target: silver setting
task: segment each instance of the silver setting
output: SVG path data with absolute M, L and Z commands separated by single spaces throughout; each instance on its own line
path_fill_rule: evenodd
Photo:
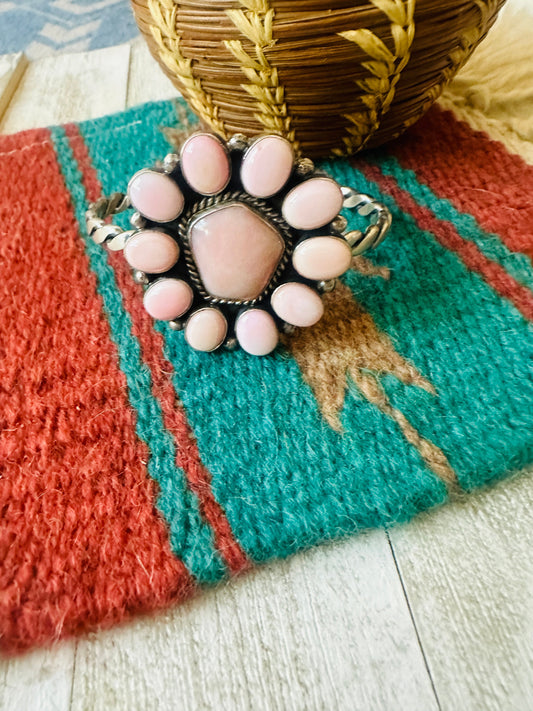
M 146 220 L 140 213 L 136 211 L 131 216 L 129 221 L 131 226 L 136 229 L 140 229 L 144 228 L 146 224 Z
M 170 181 L 179 188 L 174 180 L 162 169 L 158 170 L 150 168 L 145 168 L 138 171 L 133 175 L 128 183 L 127 190 L 128 207 L 133 205 L 130 195 L 131 186 L 136 179 L 141 175 L 147 173 L 160 175 L 165 179 Z M 164 224 L 175 221 L 181 214 L 182 210 L 181 208 L 172 218 L 164 221 L 159 219 L 152 221 Z M 142 216 L 147 219 L 152 219 L 148 216 Z
M 87 234 L 91 237 L 96 230 L 101 228 L 105 225 L 105 221 L 103 219 L 95 217 L 86 217 L 86 224 Z
M 255 198 L 244 192 L 236 191 L 220 196 L 208 197 L 193 205 L 187 212 L 180 222 L 178 228 L 191 281 L 204 299 L 212 304 L 252 305 L 265 298 L 276 286 L 280 276 L 285 268 L 292 253 L 292 245 L 293 237 L 289 226 L 276 210 L 271 208 L 262 200 Z M 267 286 L 259 296 L 253 299 L 243 300 L 235 300 L 218 297 L 209 293 L 204 286 L 197 268 L 189 241 L 189 232 L 193 223 L 221 206 L 227 206 L 233 204 L 243 204 L 250 208 L 264 221 L 277 230 L 285 246 L 284 250 L 276 269 Z
M 299 177 L 304 177 L 312 173 L 315 169 L 314 163 L 311 159 L 307 158 L 300 158 L 296 163 L 296 172 Z
M 291 160 L 293 167 L 295 159 L 294 148 L 288 140 L 282 136 L 277 134 L 262 134 L 249 141 L 248 147 L 242 158 L 241 168 L 250 151 L 258 144 L 266 139 L 277 138 L 281 140 L 288 145 L 291 151 Z M 289 181 L 292 173 L 292 168 L 285 182 L 281 188 L 270 194 L 261 196 L 261 199 L 268 199 L 281 192 Z
M 296 263 L 300 254 L 305 251 L 307 246 L 317 239 L 324 239 L 337 242 L 342 244 L 343 250 L 347 245 L 350 249 L 352 245 L 348 241 L 346 236 L 337 234 L 328 234 L 321 236 L 313 236 L 305 238 L 298 242 L 294 248 L 293 253 L 293 267 L 300 276 L 313 281 L 317 281 L 317 278 L 305 273 L 305 268 L 301 272 Z M 318 282 L 318 286 L 323 285 L 335 280 L 335 279 L 342 274 L 338 274 L 329 279 L 325 279 Z
M 110 244 L 113 239 L 120 235 L 122 232 L 121 228 L 115 225 L 111 224 L 104 224 L 103 226 L 96 229 L 92 232 L 91 236 L 93 240 L 96 244 L 100 244 L 106 242 Z
M 119 251 L 123 250 L 126 244 L 126 243 L 134 233 L 133 229 L 129 231 L 122 231 L 106 243 L 109 250 L 114 251 Z
M 339 184 L 330 176 L 324 173 L 318 171 L 314 171 L 307 181 L 307 178 L 292 187 L 286 194 L 283 201 L 282 210 L 282 215 L 284 212 L 285 203 L 292 194 L 301 189 L 302 186 L 314 180 L 326 181 L 334 184 L 338 188 L 340 188 Z M 301 225 L 292 224 L 293 228 L 300 231 L 307 231 L 310 229 Z M 323 229 L 329 225 L 331 220 L 323 225 L 319 225 L 317 229 Z M 338 215 L 332 219 L 337 219 Z
M 212 350 L 222 347 L 231 351 L 239 346 L 233 327 L 239 317 L 234 306 L 258 306 L 269 313 L 269 303 L 273 293 L 284 286 L 291 277 L 282 278 L 298 245 L 313 237 L 313 232 L 287 224 L 277 201 L 285 201 L 292 191 L 309 179 L 317 178 L 328 179 L 342 190 L 344 208 L 354 209 L 367 220 L 368 227 L 364 231 L 356 229 L 347 232 L 348 220 L 339 213 L 324 229 L 323 236 L 346 241 L 354 257 L 378 246 L 387 234 L 392 220 L 390 211 L 381 203 L 371 197 L 352 188 L 340 186 L 330 175 L 316 168 L 312 160 L 293 156 L 291 190 L 286 185 L 279 191 L 279 197 L 275 200 L 276 208 L 272 207 L 270 198 L 256 198 L 241 190 L 227 191 L 231 173 L 225 186 L 213 195 L 197 195 L 195 204 L 185 205 L 183 212 L 164 222 L 145 217 L 136 210 L 130 218 L 132 229 L 125 230 L 108 222 L 108 218 L 131 207 L 130 193 L 133 182 L 143 173 L 155 173 L 181 187 L 181 176 L 176 181 L 170 174 L 177 168 L 189 141 L 198 136 L 205 135 L 216 141 L 223 147 L 231 169 L 231 151 L 235 161 L 242 163 L 251 147 L 268 136 L 280 134 L 262 134 L 250 140 L 243 134 L 235 134 L 225 143 L 218 135 L 201 131 L 190 134 L 178 153 L 170 153 L 156 166 L 137 171 L 129 181 L 127 194 L 117 193 L 101 198 L 90 206 L 86 213 L 87 232 L 95 242 L 106 244 L 111 251 L 122 250 L 131 236 L 144 228 L 150 220 L 160 225 L 165 231 L 165 223 L 173 223 L 169 228 L 169 235 L 178 242 L 184 257 L 178 271 L 187 270 L 182 276 L 194 295 L 192 303 L 183 315 L 167 322 L 170 329 L 177 331 L 184 330 L 187 341 L 187 328 L 193 317 L 207 309 L 219 311 L 224 317 L 226 326 L 224 336 Z M 243 300 L 221 298 L 209 293 L 202 282 L 192 251 L 190 240 L 192 226 L 209 212 L 233 204 L 247 206 L 265 223 L 274 228 L 283 244 L 281 257 L 266 287 L 256 298 Z M 307 284 L 320 295 L 333 291 L 338 283 L 337 279 L 309 280 L 290 271 L 296 281 Z M 149 288 L 154 280 L 141 270 L 131 270 L 135 282 Z M 278 330 L 287 335 L 295 333 L 295 326 L 277 318 Z M 205 305 L 198 305 L 196 293 L 202 297 Z
M 93 240 L 97 244 L 107 243 L 109 245 L 113 242 L 111 249 L 123 249 L 118 246 L 119 241 L 115 241 L 124 231 L 116 225 L 104 222 L 107 218 L 123 211 L 130 206 L 129 198 L 124 193 L 114 193 L 108 197 L 102 197 L 94 203 L 91 204 L 85 214 L 87 233 Z
M 247 136 L 241 133 L 238 133 L 231 136 L 227 143 L 227 146 L 230 151 L 245 151 L 249 144 L 249 140 Z
M 370 249 L 374 249 L 379 246 L 385 237 L 392 223 L 392 217 L 388 208 L 367 194 L 357 193 L 354 189 L 344 186 L 340 188 L 344 197 L 344 208 L 354 209 L 362 216 L 370 217 L 371 224 L 363 233 L 359 230 L 354 230 L 347 233 L 345 237 L 352 248 L 352 256 L 358 256 Z
M 140 270 L 134 270 L 132 273 L 132 277 L 136 284 L 146 285 L 149 284 L 149 279 L 146 274 L 146 273 Z
M 378 225 L 375 224 L 368 227 L 360 241 L 353 244 L 352 249 L 352 256 L 358 256 L 370 249 L 374 248 L 380 236 L 381 231 Z
M 294 325 L 290 324 L 287 322 L 283 322 L 281 328 L 284 334 L 289 335 L 291 335 L 295 333 L 296 328 Z
M 347 227 L 348 221 L 343 215 L 339 215 L 332 221 L 331 225 L 334 230 L 342 234 L 343 234 Z
M 170 153 L 165 156 L 162 163 L 162 167 L 165 173 L 170 173 L 176 168 L 179 163 L 179 155 L 175 153 Z
M 318 288 L 321 293 L 329 293 L 333 291 L 336 287 L 337 279 L 332 279 L 330 280 L 326 280 L 318 282 Z
M 354 230 L 345 234 L 344 236 L 346 240 L 350 246 L 352 248 L 356 247 L 363 238 L 363 233 L 359 230 Z
M 226 340 L 228 329 L 228 325 L 227 320 L 223 313 L 218 309 L 217 309 L 212 306 L 207 306 L 198 309 L 191 314 L 188 318 L 185 324 L 184 329 L 185 340 L 189 343 L 187 337 L 187 328 L 191 319 L 198 314 L 204 311 L 211 310 L 219 311 L 222 315 L 226 324 L 226 329 L 223 337 L 219 343 L 214 347 L 208 351 L 200 351 L 203 352 L 212 352 L 216 350 L 222 346 Z
M 232 338 L 225 339 L 227 340 L 223 343 L 223 347 L 227 350 L 232 351 L 236 350 L 238 346 L 238 342 L 236 338 L 232 336 Z
M 231 179 L 231 161 L 227 144 L 217 135 L 210 132 L 202 131 L 198 131 L 188 137 L 181 147 L 179 159 L 181 163 L 183 159 L 183 154 L 188 144 L 193 140 L 200 136 L 206 136 L 218 142 L 223 149 L 228 160 L 229 170 L 228 180 L 226 181 L 225 185 L 214 193 L 200 193 L 203 195 L 212 196 L 221 194 L 227 187 Z M 196 190 L 189 183 L 184 173 L 183 177 L 191 189 Z

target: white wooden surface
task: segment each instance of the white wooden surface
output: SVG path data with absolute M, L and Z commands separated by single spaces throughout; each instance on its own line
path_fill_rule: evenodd
M 204 594 L 201 598 L 152 618 L 139 619 L 129 625 L 0 662 L 0 710 L 5 711 L 62 711 L 211 709 L 393 711 L 533 711 L 533 473 L 524 473 L 517 478 L 424 515 L 387 535 L 378 531 L 273 564 Z M 50 58 L 30 64 L 24 75 L 0 84 L 13 94 L 0 119 L 0 132 L 101 115 L 142 101 L 173 96 L 176 91 L 153 64 L 141 42 L 92 53 Z M 3 59 L 0 67 L 13 65 L 12 60 Z

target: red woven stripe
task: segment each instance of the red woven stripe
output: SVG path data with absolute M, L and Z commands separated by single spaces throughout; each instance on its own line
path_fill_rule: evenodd
M 0 181 L 0 304 L 0 333 L 11 334 L 0 345 L 0 512 L 0 638 L 4 649 L 21 649 L 94 626 L 112 624 L 136 611 L 153 609 L 191 593 L 193 586 L 184 565 L 171 554 L 164 523 L 154 508 L 154 485 L 144 466 L 148 453 L 135 434 L 135 423 L 127 400 L 125 377 L 118 367 L 118 358 L 78 231 L 70 200 L 47 131 L 37 131 L 0 141 L 2 174 L 10 179 Z
M 529 166 L 518 156 L 508 153 L 502 144 L 492 140 L 485 134 L 473 131 L 466 123 L 457 121 L 452 113 L 435 107 L 393 147 L 393 153 L 405 167 L 410 169 L 440 197 L 448 198 L 460 211 L 472 214 L 484 230 L 498 234 L 511 250 L 524 253 L 533 259 L 533 239 L 530 231 L 523 227 L 533 224 L 533 166 Z
M 160 401 L 165 426 L 173 435 L 176 446 L 176 464 L 184 470 L 189 486 L 198 498 L 202 514 L 213 530 L 216 546 L 232 573 L 238 573 L 250 567 L 250 562 L 234 535 L 224 511 L 214 496 L 211 485 L 211 476 L 202 463 L 198 449 L 183 408 L 177 403 L 176 394 L 172 384 L 172 366 L 163 353 L 163 339 L 160 333 L 154 330 L 152 320 L 142 305 L 142 288 L 133 282 L 129 269 L 122 255 L 110 252 L 109 259 L 112 266 L 127 309 L 131 315 L 134 333 L 139 340 L 144 361 L 151 370 L 154 397 Z M 66 127 L 72 149 L 81 171 L 89 200 L 94 201 L 101 195 L 101 187 L 83 139 L 76 125 Z
M 443 221 L 435 217 L 429 209 L 419 205 L 408 192 L 400 188 L 394 178 L 383 175 L 378 167 L 360 163 L 357 167 L 371 180 L 378 184 L 381 189 L 392 196 L 403 211 L 414 217 L 420 228 L 432 233 L 442 246 L 458 255 L 469 269 L 480 274 L 493 289 L 502 296 L 510 300 L 527 319 L 533 320 L 533 296 L 530 291 L 515 280 L 498 264 L 490 260 L 471 242 L 465 240 L 460 236 L 452 223 Z

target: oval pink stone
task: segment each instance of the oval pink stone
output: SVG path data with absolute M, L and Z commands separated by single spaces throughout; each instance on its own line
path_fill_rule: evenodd
M 253 355 L 259 356 L 266 355 L 275 349 L 278 342 L 279 336 L 274 319 L 269 313 L 261 309 L 249 309 L 240 315 L 236 322 L 235 328 L 236 336 L 242 349 Z
M 307 239 L 296 246 L 293 256 L 293 264 L 298 273 L 309 279 L 318 280 L 328 280 L 333 279 L 345 273 L 351 267 L 352 256 L 350 247 L 344 239 L 336 237 L 324 236 L 320 236 Z
M 144 295 L 143 303 L 146 310 L 154 319 L 161 320 L 171 320 L 182 316 L 191 306 L 193 299 L 193 293 L 189 285 L 182 280 L 169 278 L 163 278 L 158 280 L 149 286 Z
M 148 273 L 157 274 L 165 272 L 177 262 L 180 252 L 179 246 L 170 236 L 165 233 L 154 230 L 142 230 L 132 236 L 127 242 L 124 248 L 124 256 L 131 267 Z
M 291 190 L 285 198 L 282 208 L 283 217 L 293 228 L 306 230 L 319 228 L 325 225 L 335 218 L 342 208 L 344 199 L 339 185 L 332 179 L 325 177 L 316 177 L 305 181 Z
M 211 307 L 206 307 L 199 310 L 192 314 L 187 323 L 185 329 L 185 337 L 190 346 L 196 350 L 208 352 L 216 349 L 222 344 L 226 336 L 227 330 L 227 323 L 225 318 L 219 310 Z
M 295 326 L 304 327 L 312 326 L 319 321 L 323 314 L 324 310 L 323 302 L 318 294 L 306 285 L 295 282 L 289 282 L 278 287 L 272 295 L 271 300 L 272 307 L 278 316 L 286 322 Z
M 184 144 L 181 151 L 181 167 L 183 175 L 193 190 L 205 195 L 215 195 L 225 188 L 229 181 L 231 173 L 229 158 L 225 148 L 219 139 L 210 134 L 194 134 Z
M 282 189 L 289 178 L 293 167 L 294 156 L 291 144 L 282 137 L 273 135 L 258 138 L 247 151 L 244 157 L 241 168 L 241 179 L 245 190 L 254 197 L 263 198 L 270 197 Z
M 149 220 L 160 222 L 168 222 L 177 218 L 182 212 L 184 205 L 184 197 L 179 187 L 168 175 L 151 170 L 141 170 L 132 177 L 128 186 L 128 195 L 134 208 Z

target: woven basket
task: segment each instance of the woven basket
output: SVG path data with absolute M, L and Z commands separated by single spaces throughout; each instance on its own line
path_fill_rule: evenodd
M 206 125 L 225 137 L 237 132 L 251 135 L 272 130 L 289 138 L 306 155 L 317 156 L 350 154 L 395 138 L 424 114 L 488 31 L 505 0 L 280 0 L 131 0 L 137 22 L 155 58 Z

